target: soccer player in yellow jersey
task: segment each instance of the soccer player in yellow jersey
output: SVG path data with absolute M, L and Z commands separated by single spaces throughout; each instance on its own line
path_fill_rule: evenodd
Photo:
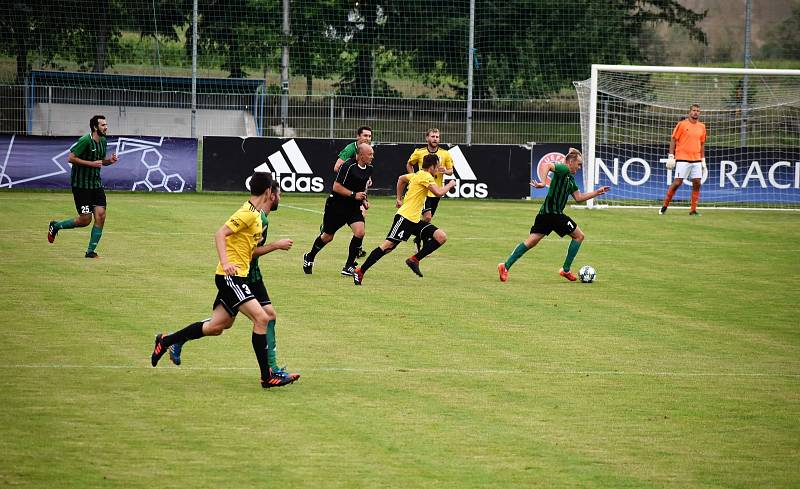
M 192 323 L 181 330 L 169 335 L 161 334 L 156 335 L 154 349 L 151 355 L 151 363 L 154 368 L 171 345 L 201 338 L 205 336 L 218 336 L 232 326 L 239 311 L 243 312 L 253 323 L 253 346 L 261 372 L 261 384 L 265 389 L 289 384 L 297 379 L 290 376 L 271 376 L 267 356 L 266 330 L 269 317 L 256 298 L 247 283 L 250 264 L 255 250 L 262 237 L 262 210 L 272 205 L 271 190 L 273 179 L 270 173 L 256 172 L 250 179 L 251 198 L 224 223 L 214 236 L 219 261 L 216 268 L 215 281 L 218 292 L 213 304 L 212 316 L 209 321 Z
M 414 166 L 421 171 L 423 158 L 429 154 L 434 154 L 438 157 L 439 163 L 435 180 L 437 186 L 443 187 L 443 180 L 445 175 L 452 176 L 454 172 L 452 159 L 448 151 L 439 146 L 440 140 L 440 130 L 437 128 L 431 128 L 426 131 L 426 146 L 415 150 L 409 158 L 406 167 L 408 173 L 414 173 Z M 430 222 L 437 209 L 441 197 L 429 191 L 422 210 L 422 220 Z M 421 246 L 421 241 L 418 236 L 414 241 L 418 251 Z
M 697 206 L 699 198 L 703 172 L 708 172 L 704 155 L 704 146 L 706 139 L 706 129 L 704 124 L 699 121 L 700 111 L 700 105 L 692 104 L 687 117 L 680 121 L 675 127 L 671 136 L 667 166 L 670 170 L 675 169 L 674 179 L 668 190 L 659 214 L 665 214 L 675 194 L 682 184 L 685 178 L 690 178 L 692 185 L 690 216 L 697 216 Z
M 422 167 L 418 172 L 402 175 L 398 179 L 396 190 L 396 204 L 399 209 L 396 214 L 392 225 L 385 241 L 371 252 L 362 266 L 356 269 L 353 277 L 355 285 L 361 285 L 366 271 L 386 254 L 390 252 L 402 241 L 407 241 L 409 236 L 413 235 L 424 240 L 425 244 L 416 254 L 408 258 L 405 263 L 418 276 L 423 277 L 419 267 L 419 261 L 430 254 L 446 242 L 446 233 L 429 222 L 422 220 L 422 212 L 426 196 L 431 192 L 439 198 L 455 186 L 455 181 L 451 181 L 443 187 L 438 186 L 435 179 L 440 163 L 438 157 L 434 154 L 429 154 L 423 158 Z M 407 192 L 402 196 L 407 187 Z

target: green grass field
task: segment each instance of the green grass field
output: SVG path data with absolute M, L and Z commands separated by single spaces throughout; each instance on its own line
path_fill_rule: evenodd
M 415 277 L 402 263 L 414 246 L 407 242 L 372 268 L 360 289 L 339 274 L 349 239 L 344 231 L 318 257 L 313 276 L 303 275 L 300 263 L 320 224 L 323 198 L 286 195 L 270 222 L 271 238 L 293 238 L 294 248 L 261 259 L 278 316 L 279 360 L 304 376 L 298 384 L 262 391 L 250 342 L 250 323 L 243 317 L 223 336 L 187 343 L 180 368 L 165 359 L 153 370 L 148 362 L 154 335 L 208 317 L 215 293 L 213 233 L 247 197 L 243 195 L 184 195 L 109 193 L 108 223 L 95 261 L 83 259 L 89 230 L 62 231 L 52 246 L 45 239 L 47 221 L 74 213 L 70 193 L 0 192 L 0 289 L 4 328 L 0 351 L 0 486 L 54 488 L 242 488 L 511 487 L 574 488 L 795 488 L 800 486 L 800 325 L 797 308 L 800 279 L 800 215 L 794 212 L 708 210 L 698 219 L 677 208 L 660 217 L 655 210 L 568 210 L 588 236 L 575 265 L 592 264 L 599 272 L 595 284 L 569 283 L 557 275 L 568 242 L 551 235 L 514 265 L 508 283 L 499 283 L 495 268 L 526 235 L 539 206 L 525 201 L 444 201 L 434 222 L 448 232 L 449 242 L 421 265 L 426 278 Z M 364 247 L 371 249 L 384 238 L 394 212 L 391 199 L 373 199 Z

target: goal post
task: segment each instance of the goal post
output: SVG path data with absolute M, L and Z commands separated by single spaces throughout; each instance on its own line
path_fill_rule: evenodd
M 707 135 L 704 154 L 707 163 L 700 199 L 700 207 L 769 208 L 800 209 L 800 70 L 678 67 L 617 65 L 592 65 L 591 79 L 574 82 L 578 94 L 584 162 L 582 183 L 586 192 L 602 185 L 611 185 L 612 191 L 586 203 L 591 208 L 599 204 L 658 207 L 675 175 L 665 167 L 672 132 L 677 123 L 687 115 L 692 104 L 698 104 L 701 109 L 700 121 L 706 125 Z M 689 200 L 691 183 L 686 180 L 673 201 L 679 206 Z

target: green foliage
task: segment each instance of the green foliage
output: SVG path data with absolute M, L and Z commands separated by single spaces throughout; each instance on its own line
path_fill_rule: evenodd
M 791 16 L 785 19 L 772 29 L 767 32 L 765 44 L 761 47 L 761 54 L 770 59 L 791 59 L 796 61 L 800 61 L 800 3 L 798 3 L 792 11 Z
M 28 2 L 14 1 L 6 4 L 8 15 L 0 15 L 0 52 L 11 55 L 16 57 L 16 83 L 23 83 L 30 69 L 27 55 L 34 50 L 38 50 L 39 55 L 47 62 L 51 61 L 62 49 L 69 38 L 71 26 L 78 20 L 74 11 L 65 16 L 53 16 L 49 10 L 47 1 L 37 0 Z
M 290 36 L 283 36 L 281 0 L 217 0 L 199 3 L 199 52 L 207 64 L 217 63 L 233 78 L 248 77 L 248 69 L 257 74 L 280 71 L 281 47 L 290 45 L 290 73 L 306 78 L 306 93 L 312 92 L 314 78 L 338 79 L 337 90 L 340 94 L 363 96 L 403 96 L 390 79 L 402 78 L 407 85 L 421 83 L 438 92 L 464 98 L 467 82 L 467 56 L 469 24 L 468 2 L 449 0 L 315 0 L 292 4 Z M 706 16 L 681 6 L 678 0 L 573 0 L 477 0 L 476 5 L 474 68 L 475 98 L 528 98 L 555 95 L 576 79 L 587 77 L 590 63 L 644 62 L 654 40 L 650 31 L 657 24 L 677 25 L 685 29 L 691 39 L 706 42 L 698 23 Z M 76 64 L 79 69 L 103 72 L 114 63 L 133 63 L 138 57 L 124 58 L 132 53 L 123 33 L 132 33 L 157 42 L 149 65 L 187 66 L 191 49 L 191 1 L 185 0 L 148 2 L 69 0 L 57 3 L 41 0 L 31 3 L 13 3 L 6 17 L 0 16 L 0 47 L 6 54 L 18 56 L 18 79 L 26 75 L 28 55 L 36 46 L 45 64 L 55 60 Z M 182 41 L 185 52 L 183 56 L 170 48 Z
M 7 326 L 0 347 L 0 451 L 0 484 L 28 488 L 371 488 L 375 487 L 464 488 L 794 488 L 800 485 L 796 456 L 800 448 L 800 341 L 796 310 L 800 276 L 796 239 L 800 223 L 795 212 L 708 211 L 693 221 L 677 208 L 660 217 L 654 209 L 570 211 L 587 236 L 575 263 L 599 270 L 595 284 L 568 283 L 556 274 L 568 244 L 552 234 L 515 264 L 507 283 L 499 283 L 495 267 L 527 234 L 538 205 L 527 201 L 443 200 L 433 221 L 448 233 L 448 243 L 421 263 L 425 278 L 417 278 L 402 264 L 414 245 L 404 243 L 370 270 L 361 289 L 339 274 L 349 240 L 345 231 L 319 254 L 311 277 L 301 273 L 301 258 L 318 231 L 325 196 L 285 195 L 279 210 L 270 217 L 270 237 L 294 239 L 294 248 L 260 258 L 278 318 L 279 361 L 304 375 L 298 384 L 267 392 L 259 387 L 248 322 L 242 315 L 224 335 L 187 343 L 180 368 L 164 358 L 156 370 L 148 365 L 154 334 L 206 318 L 215 293 L 213 232 L 248 198 L 245 194 L 188 195 L 109 193 L 109 213 L 97 260 L 83 259 L 89 229 L 61 231 L 52 246 L 43 237 L 47 221 L 74 213 L 70 193 L 2 191 L 0 201 L 5 217 L 0 224 L 0 289 Z M 381 242 L 396 209 L 391 198 L 373 198 L 364 246 L 369 249 Z

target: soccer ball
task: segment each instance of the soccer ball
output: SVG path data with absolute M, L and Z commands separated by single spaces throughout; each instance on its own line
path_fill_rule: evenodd
M 586 265 L 581 267 L 578 273 L 578 276 L 581 282 L 585 283 L 589 283 L 593 282 L 596 276 L 596 272 L 594 268 L 590 265 Z

